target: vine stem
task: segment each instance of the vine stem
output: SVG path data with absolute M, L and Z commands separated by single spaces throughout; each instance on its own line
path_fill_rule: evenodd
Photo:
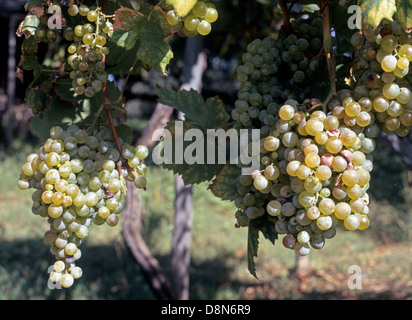
M 331 34 L 330 15 L 330 9 L 329 0 L 322 0 L 322 7 L 323 29 L 323 45 L 326 56 L 329 76 L 330 84 L 330 89 L 328 94 L 323 104 L 323 111 L 326 112 L 328 103 L 332 97 L 337 95 L 336 82 L 336 62 L 335 57 L 333 51 L 333 43 Z
M 279 0 L 279 5 L 282 11 L 283 19 L 283 24 L 285 31 L 287 34 L 291 33 L 292 29 L 292 26 L 289 17 L 289 12 L 287 6 L 287 0 Z
M 117 148 L 120 153 L 122 153 L 122 149 L 120 143 L 114 123 L 114 121 L 111 113 L 110 104 L 110 100 L 108 94 L 107 88 L 107 84 L 105 81 L 103 84 L 102 92 L 103 90 L 104 101 L 103 103 L 104 107 L 109 123 L 110 128 L 112 132 L 116 145 Z

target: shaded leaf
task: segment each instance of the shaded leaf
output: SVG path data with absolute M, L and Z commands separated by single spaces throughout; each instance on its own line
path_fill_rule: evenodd
M 278 237 L 278 235 L 275 229 L 275 224 L 278 219 L 266 214 L 261 217 L 256 219 L 251 219 L 249 223 L 248 230 L 248 242 L 247 247 L 248 255 L 248 269 L 251 274 L 257 278 L 254 258 L 258 257 L 259 237 L 259 232 L 262 232 L 265 238 L 269 240 L 273 245 Z
M 28 108 L 32 109 L 33 113 L 37 113 L 43 110 L 45 106 L 47 95 L 44 91 L 42 91 L 37 88 L 32 88 L 27 91 L 25 101 Z
M 258 256 L 259 240 L 259 231 L 258 224 L 256 220 L 257 219 L 254 219 L 250 221 L 248 228 L 247 254 L 248 260 L 248 269 L 251 274 L 256 278 L 258 279 L 256 272 L 256 270 L 254 258 Z
M 210 129 L 219 127 L 228 122 L 230 118 L 224 107 L 223 102 L 218 97 L 210 98 L 205 102 L 201 94 L 192 89 L 190 91 L 186 90 L 177 91 L 167 88 L 162 88 L 158 90 L 159 102 L 169 106 L 184 113 L 186 121 L 191 122 L 205 129 Z
M 410 0 L 396 0 L 396 11 L 394 15 L 394 19 L 400 23 L 404 29 L 411 28 L 412 28 L 412 1 Z
M 76 110 L 73 104 L 69 102 L 64 101 L 57 97 L 53 97 L 50 102 L 50 109 L 45 111 L 40 115 L 35 115 L 31 118 L 30 123 L 31 127 L 35 133 L 39 138 L 44 140 L 48 138 L 49 136 L 50 129 L 54 126 L 58 125 L 64 128 L 74 123 L 78 123 L 81 119 L 77 114 Z
M 166 132 L 170 133 L 171 140 L 165 140 L 157 145 L 158 150 L 156 152 L 160 151 L 162 146 L 166 148 L 163 149 L 172 151 L 164 155 L 166 159 L 162 165 L 165 168 L 173 171 L 174 173 L 181 174 L 185 184 L 194 184 L 212 180 L 217 173 L 223 168 L 224 164 L 220 164 L 216 162 L 209 164 L 207 162 L 207 152 L 206 133 L 201 127 L 186 121 L 176 120 L 168 123 L 165 129 Z M 191 137 L 191 141 L 183 141 L 188 139 L 187 132 L 192 129 L 189 133 L 194 133 L 198 135 Z M 213 146 L 216 154 L 216 146 Z M 155 151 L 153 150 L 152 156 Z
M 134 136 L 133 129 L 129 126 L 125 124 L 120 124 L 122 125 L 116 126 L 116 131 L 118 135 L 118 137 L 122 139 L 125 142 L 131 144 Z
M 232 165 L 226 164 L 222 169 L 216 176 L 211 185 L 208 187 L 215 196 L 220 198 L 223 200 L 233 200 L 239 196 L 238 190 L 235 182 L 238 177 L 241 173 L 241 169 L 236 165 Z

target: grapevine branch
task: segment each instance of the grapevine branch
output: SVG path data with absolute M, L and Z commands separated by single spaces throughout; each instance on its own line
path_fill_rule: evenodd
M 323 111 L 326 112 L 327 105 L 331 98 L 337 94 L 336 83 L 336 62 L 333 51 L 333 45 L 331 33 L 330 14 L 330 9 L 329 0 L 322 0 L 322 6 L 323 28 L 323 47 L 326 54 L 327 63 L 329 75 L 330 83 L 330 87 L 329 92 L 323 104 Z
M 279 5 L 282 11 L 283 19 L 283 23 L 284 29 L 286 33 L 290 33 L 292 30 L 292 26 L 289 17 L 289 12 L 287 6 L 287 0 L 279 0 Z

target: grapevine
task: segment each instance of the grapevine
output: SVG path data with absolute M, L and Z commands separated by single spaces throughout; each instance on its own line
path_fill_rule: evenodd
M 209 181 L 213 195 L 234 203 L 234 223 L 236 228 L 248 228 L 248 268 L 256 276 L 254 259 L 257 255 L 259 232 L 274 244 L 280 236 L 282 245 L 302 257 L 322 248 L 341 231 L 363 231 L 371 226 L 369 192 L 376 142 L 381 134 L 408 137 L 412 123 L 412 92 L 410 80 L 410 64 L 412 60 L 412 38 L 409 24 L 395 8 L 390 8 L 394 19 L 379 17 L 380 9 L 373 6 L 362 14 L 362 25 L 355 30 L 348 30 L 348 14 L 346 5 L 331 5 L 328 0 L 319 1 L 315 9 L 282 0 L 279 4 L 283 26 L 262 37 L 251 37 L 239 58 L 233 77 L 239 86 L 231 108 L 216 96 L 204 100 L 201 94 L 192 90 L 157 89 L 158 102 L 185 114 L 185 120 L 171 119 L 164 128 L 170 135 L 161 139 L 154 149 L 180 137 L 175 125 L 184 131 L 197 130 L 206 136 L 209 130 L 220 130 L 231 134 L 258 130 L 259 167 L 250 174 L 241 174 L 247 164 L 230 162 L 209 164 L 204 161 L 191 160 L 184 163 L 161 163 L 162 167 L 181 175 L 186 185 Z M 17 34 L 24 37 L 19 68 L 33 71 L 33 80 L 27 88 L 26 101 L 34 114 L 30 123 L 43 142 L 37 152 L 26 156 L 17 185 L 22 190 L 33 189 L 32 213 L 46 219 L 50 227 L 44 236 L 54 259 L 48 281 L 69 288 L 83 273 L 78 261 L 81 256 L 81 246 L 93 225 L 117 225 L 127 194 L 126 181 L 133 182 L 135 188 L 146 191 L 149 150 L 145 145 L 132 146 L 125 107 L 124 89 L 131 75 L 155 69 L 164 76 L 174 55 L 170 42 L 171 37 L 213 36 L 214 25 L 220 16 L 216 4 L 210 1 L 163 0 L 155 4 L 142 0 L 133 6 L 127 1 L 46 1 L 28 2 L 30 12 L 19 27 Z M 53 49 L 53 60 L 46 65 L 38 61 L 38 47 L 48 43 Z M 57 6 L 62 14 L 60 28 L 53 28 L 49 23 L 53 16 L 47 9 Z M 123 87 L 118 87 L 115 79 L 124 79 Z M 234 136 L 228 135 L 224 141 L 229 144 Z

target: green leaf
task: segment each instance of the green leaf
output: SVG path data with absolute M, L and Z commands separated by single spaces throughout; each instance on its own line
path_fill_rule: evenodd
M 390 21 L 393 21 L 393 16 L 397 9 L 395 0 L 359 0 L 358 3 L 362 11 L 362 24 L 365 29 L 373 28 L 379 25 L 381 21 L 385 18 Z
M 47 95 L 44 91 L 42 91 L 37 88 L 32 88 L 27 91 L 25 101 L 28 108 L 32 109 L 33 113 L 37 113 L 43 110 L 45 106 Z
M 131 144 L 134 136 L 133 129 L 129 126 L 125 124 L 120 124 L 122 125 L 116 126 L 116 130 L 118 137 L 122 139 L 125 142 Z
M 46 140 L 49 136 L 49 132 L 52 127 L 57 125 L 64 128 L 74 123 L 78 123 L 81 119 L 74 105 L 57 97 L 53 97 L 50 102 L 50 109 L 45 111 L 40 115 L 34 115 L 30 121 L 30 125 L 33 130 L 37 136 L 41 139 Z
M 396 11 L 394 15 L 394 19 L 400 23 L 404 29 L 411 28 L 412 28 L 412 1 L 410 0 L 396 0 Z
M 123 47 L 127 51 L 133 48 L 135 45 L 138 38 L 138 34 L 136 31 L 132 30 L 128 31 L 116 30 L 113 34 L 112 41 L 118 45 L 118 46 Z
M 164 73 L 170 61 L 173 57 L 173 53 L 170 46 L 165 39 L 169 34 L 164 27 L 165 23 L 165 18 L 159 19 L 159 13 L 155 10 L 152 16 L 144 16 L 141 12 L 126 8 L 121 8 L 115 12 L 113 42 L 118 46 L 123 48 L 127 51 L 130 51 L 134 61 L 137 56 L 142 63 L 150 68 L 154 68 L 160 72 Z
M 168 145 L 171 153 L 165 154 L 166 160 L 162 165 L 165 168 L 172 171 L 177 174 L 181 174 L 185 184 L 195 184 L 212 180 L 219 171 L 223 168 L 224 164 L 220 164 L 216 161 L 211 164 L 207 164 L 207 153 L 206 132 L 201 127 L 186 121 L 176 120 L 168 123 L 165 129 L 166 133 L 170 133 L 171 140 L 166 139 L 155 146 L 161 151 L 161 146 L 166 146 L 165 151 Z M 194 129 L 190 132 L 198 134 L 198 136 L 194 137 L 189 141 L 183 141 L 189 139 L 187 135 L 189 129 Z M 215 151 L 215 155 L 217 155 L 216 146 L 213 146 Z
M 28 0 L 27 3 L 27 8 L 29 9 L 33 7 L 40 6 L 44 4 L 44 1 L 42 0 Z
M 187 15 L 195 5 L 196 4 L 198 0 L 166 0 L 166 2 L 170 5 L 172 5 L 175 12 L 179 17 L 183 17 Z
M 55 93 L 63 100 L 77 102 L 83 99 L 85 97 L 82 95 L 77 95 L 74 93 L 74 89 L 72 84 L 72 80 L 69 78 L 65 78 L 67 79 L 60 79 L 55 82 L 53 86 L 54 88 Z
M 257 219 L 254 219 L 249 222 L 248 231 L 247 253 L 248 261 L 248 269 L 251 274 L 256 278 L 258 279 L 256 272 L 256 270 L 254 258 L 258 256 L 259 240 L 259 230 L 258 226 Z
M 211 185 L 208 187 L 215 196 L 220 198 L 223 200 L 233 200 L 239 196 L 238 190 L 235 182 L 238 177 L 241 173 L 241 169 L 236 165 L 232 165 L 226 164 L 222 169 L 216 176 Z
M 144 64 L 146 64 L 164 74 L 168 65 L 170 61 L 173 57 L 173 53 L 170 46 L 164 39 L 163 30 L 160 25 L 155 22 L 147 21 L 144 27 L 137 37 L 140 42 L 138 49 L 137 54 Z
M 278 238 L 278 233 L 276 232 L 275 225 L 279 218 L 268 215 L 264 215 L 259 219 L 260 225 L 259 230 L 262 232 L 263 236 L 273 244 L 275 244 L 275 242 Z
M 273 245 L 278 237 L 278 235 L 275 229 L 275 224 L 278 219 L 266 214 L 259 218 L 250 220 L 248 228 L 248 242 L 247 247 L 248 265 L 248 269 L 251 274 L 257 278 L 254 258 L 258 256 L 259 238 L 259 232 L 262 232 L 265 238 L 269 240 Z
M 137 74 L 142 65 L 142 61 L 136 61 L 136 55 L 138 47 L 138 43 L 135 44 L 135 47 L 128 51 L 121 47 L 115 44 L 110 41 L 107 45 L 111 53 L 106 57 L 106 71 L 110 74 L 123 76 L 129 73 L 133 75 L 133 74 Z M 133 68 L 130 72 L 130 70 L 133 65 Z
M 204 103 L 203 96 L 193 89 L 189 91 L 185 90 L 177 91 L 167 88 L 158 89 L 159 102 L 182 112 L 185 114 L 185 120 L 193 123 L 205 129 L 210 129 L 219 127 L 228 122 L 230 118 L 224 107 L 223 102 L 218 97 L 210 98 Z

